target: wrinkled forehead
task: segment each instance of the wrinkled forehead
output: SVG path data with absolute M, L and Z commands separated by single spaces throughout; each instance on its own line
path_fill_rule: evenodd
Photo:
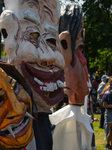
M 45 24 L 45 22 L 50 22 L 48 23 L 55 27 L 58 27 L 59 13 L 59 1 L 57 0 L 4 0 L 5 6 L 7 10 L 12 10 L 20 20 L 24 19 L 29 20 L 36 23 L 37 25 L 40 24 Z

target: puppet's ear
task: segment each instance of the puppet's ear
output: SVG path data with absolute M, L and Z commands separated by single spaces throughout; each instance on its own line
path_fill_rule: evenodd
M 61 41 L 61 45 L 62 49 L 61 47 L 62 51 L 62 54 L 65 60 L 65 62 L 66 66 L 70 65 L 70 64 L 72 60 L 72 56 L 71 43 L 71 37 L 69 31 L 64 31 L 66 32 L 61 32 L 59 35 L 60 43 Z
M 4 39 L 8 38 L 8 33 L 12 35 L 15 33 L 16 35 L 18 27 L 17 19 L 13 11 L 7 10 L 6 10 L 1 14 L 0 19 L 0 31 L 2 32 Z

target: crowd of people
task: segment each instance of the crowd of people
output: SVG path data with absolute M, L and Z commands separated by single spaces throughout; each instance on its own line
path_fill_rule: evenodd
M 100 114 L 100 118 L 99 127 L 100 128 L 104 129 L 105 133 L 105 135 L 104 139 L 106 140 L 106 144 L 105 149 L 107 150 L 112 149 L 112 77 L 110 77 L 106 75 L 102 75 L 101 77 L 98 76 L 90 77 L 91 87 L 91 89 L 88 96 L 87 111 L 88 114 L 92 116 L 92 120 L 94 121 L 94 114 Z M 93 133 L 92 141 L 92 145 L 90 146 L 94 147 L 95 150 L 95 136 Z M 93 128 L 93 125 L 92 126 Z
M 110 77 L 106 75 L 98 76 L 93 75 L 91 76 L 89 75 L 90 84 L 91 84 L 90 88 L 89 93 L 87 96 L 87 114 L 91 115 L 92 121 L 95 121 L 94 114 L 100 114 L 99 128 L 100 128 L 104 129 L 105 133 L 105 135 L 104 140 L 107 141 L 105 148 L 107 150 L 111 149 L 112 139 L 112 77 Z M 68 104 L 68 99 L 66 93 L 65 96 L 64 100 L 59 103 L 54 109 L 54 111 L 56 111 L 61 108 Z M 93 132 L 92 140 L 91 144 L 92 150 L 97 150 L 95 144 L 95 135 Z M 93 129 L 93 125 L 91 122 L 91 126 Z

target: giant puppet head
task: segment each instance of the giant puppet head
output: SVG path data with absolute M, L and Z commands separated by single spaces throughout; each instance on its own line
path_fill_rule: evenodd
M 50 107 L 51 107 L 63 99 L 63 86 L 64 88 L 63 79 L 63 70 L 65 63 L 64 59 L 60 51 L 60 43 L 58 35 L 58 22 L 59 10 L 58 0 L 4 0 L 5 2 L 6 10 L 1 14 L 0 23 L 0 28 L 3 35 L 5 39 L 5 50 L 8 56 L 9 62 L 10 63 L 14 64 L 19 71 L 29 83 L 31 87 L 33 92 L 33 96 L 38 108 L 38 111 L 49 111 Z
M 32 123 L 32 116 L 30 115 L 32 108 L 31 103 L 31 99 L 29 95 L 30 94 L 30 90 L 26 82 L 19 73 L 14 67 L 7 64 L 1 63 L 0 64 L 0 150 L 8 149 L 8 150 L 24 148 L 32 139 L 33 138 Z M 6 73 L 7 71 L 7 75 Z
M 64 69 L 65 73 L 65 79 L 67 87 L 71 88 L 70 89 L 66 91 L 68 95 L 69 99 L 69 103 L 72 104 L 83 105 L 85 96 L 88 92 L 88 89 L 87 84 L 88 78 L 87 63 L 85 58 L 83 54 L 84 40 L 84 32 L 82 20 L 82 13 L 81 9 L 78 4 L 73 3 L 66 5 L 62 5 L 61 12 L 61 14 L 59 28 L 60 35 L 59 36 L 61 42 L 62 48 L 62 53 L 64 57 L 65 61 L 65 65 L 66 64 Z

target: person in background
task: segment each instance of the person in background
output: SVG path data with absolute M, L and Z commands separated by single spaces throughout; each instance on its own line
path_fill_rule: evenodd
M 112 149 L 112 77 L 109 81 L 110 86 L 109 90 L 108 90 L 103 98 L 103 106 L 105 109 L 105 123 L 107 123 L 109 130 L 109 132 L 107 136 L 107 140 L 106 147 L 105 145 L 106 150 Z
M 93 87 L 92 90 L 90 92 L 91 97 L 92 101 L 93 112 L 95 113 L 98 112 L 98 108 L 97 97 L 97 93 L 95 89 Z
M 101 105 L 103 108 L 103 99 L 105 95 L 106 94 L 107 94 L 110 89 L 110 80 L 112 80 L 112 77 L 110 77 L 110 78 L 106 84 L 101 94 L 100 93 L 101 101 Z M 105 135 L 105 139 L 104 137 L 105 141 L 106 141 L 109 130 L 108 127 L 107 122 L 105 122 L 105 116 L 104 118 L 104 125 Z M 105 110 L 105 109 L 104 108 L 104 110 Z M 104 114 L 105 114 L 105 113 L 104 112 Z
M 88 105 L 88 97 L 89 93 L 88 94 L 85 96 L 84 105 L 81 106 L 83 110 L 87 113 Z M 88 80 L 87 85 L 89 89 L 89 91 L 90 92 L 92 88 L 92 82 L 91 84 L 90 74 L 88 74 L 89 82 Z
M 94 90 L 95 89 L 97 91 L 98 86 L 100 83 L 100 77 L 99 76 L 95 76 L 95 78 L 92 82 L 92 86 Z
M 101 94 L 109 78 L 107 75 L 103 75 L 101 78 L 101 82 L 98 86 L 97 93 L 97 99 L 99 102 L 101 111 L 100 124 L 99 128 L 104 128 L 104 115 L 105 109 L 101 104 Z
M 90 115 L 91 115 L 92 121 L 91 126 L 94 131 L 93 125 L 94 117 L 93 107 L 92 100 L 92 93 L 91 95 L 92 88 L 91 91 L 89 93 L 87 101 L 87 114 Z M 95 136 L 94 132 L 92 136 L 92 140 L 91 144 L 92 150 L 97 150 L 95 146 Z
M 88 95 L 85 96 L 85 102 L 83 106 L 81 106 L 86 113 L 91 116 L 92 122 L 93 123 L 90 123 L 91 126 L 94 131 L 93 127 L 94 115 L 93 108 L 92 97 L 92 93 L 91 95 L 92 91 L 92 86 L 90 76 L 90 74 L 88 74 L 89 82 L 87 82 L 88 88 L 89 88 L 89 92 Z M 96 150 L 95 143 L 95 136 L 94 132 L 92 136 L 92 140 L 91 144 L 92 150 Z
M 100 106 L 98 101 L 97 100 L 97 90 L 98 86 L 100 83 L 100 77 L 99 76 L 95 76 L 94 79 L 93 81 L 92 79 L 92 89 L 91 93 L 93 106 L 93 112 L 99 114 L 100 112 Z

